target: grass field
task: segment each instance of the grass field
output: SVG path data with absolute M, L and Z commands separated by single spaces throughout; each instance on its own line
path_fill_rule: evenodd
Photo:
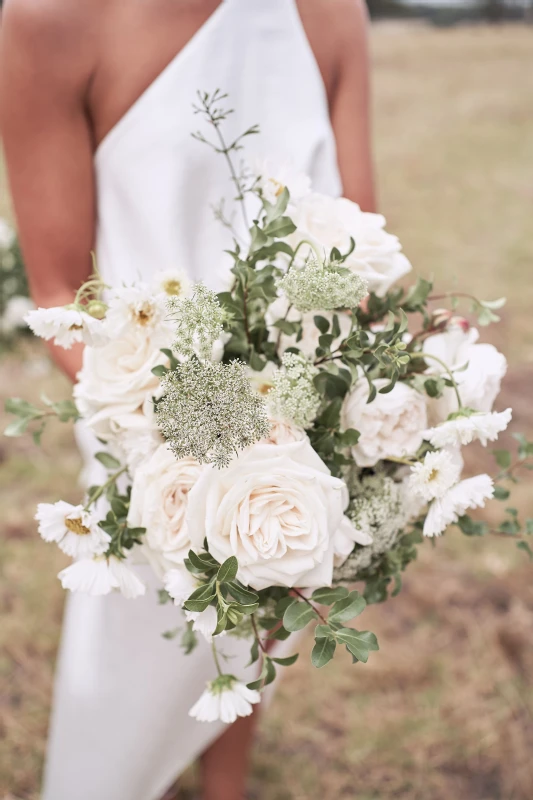
M 365 611 L 365 627 L 378 633 L 381 649 L 366 666 L 351 667 L 342 657 L 329 666 L 327 675 L 308 666 L 306 659 L 290 670 L 263 722 L 254 758 L 251 787 L 259 800 L 389 800 L 529 800 L 533 783 L 533 569 L 509 542 L 464 540 L 458 534 L 425 549 L 407 575 L 402 593 L 391 603 Z M 508 296 L 502 325 L 486 332 L 486 337 L 506 350 L 511 366 L 499 407 L 515 406 L 514 430 L 532 431 L 533 327 L 531 279 L 533 260 L 533 71 L 531 67 L 532 29 L 515 27 L 442 30 L 388 25 L 373 29 L 376 111 L 376 148 L 382 208 L 420 275 L 432 274 L 447 289 L 459 278 L 463 289 L 488 297 Z M 37 499 L 76 498 L 79 461 L 68 430 L 44 439 L 44 452 L 25 441 L 0 441 L 0 607 L 3 619 L 0 635 L 0 800 L 37 800 L 63 596 L 54 575 L 64 563 L 60 553 L 37 540 L 32 516 Z M 0 365 L 1 392 L 26 396 L 45 390 L 59 398 L 68 386 L 36 355 L 24 365 L 9 357 Z M 175 798 L 192 798 L 196 777 L 191 769 Z M 531 484 L 520 491 L 520 506 L 532 513 Z

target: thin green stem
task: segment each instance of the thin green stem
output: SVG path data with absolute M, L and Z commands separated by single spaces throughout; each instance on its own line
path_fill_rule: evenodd
M 220 663 L 219 656 L 216 648 L 214 636 L 212 639 L 211 646 L 213 657 L 217 671 L 218 675 L 221 676 L 224 674 L 221 668 Z
M 304 239 L 299 242 L 294 251 L 290 261 L 287 268 L 287 273 L 293 265 L 297 254 L 300 248 L 305 244 L 309 245 L 314 252 L 318 260 L 318 261 L 322 261 L 323 257 L 319 250 L 317 245 L 309 240 Z
M 435 355 L 423 352 L 424 353 L 409 353 L 411 359 L 417 358 L 421 358 L 425 360 L 432 359 L 442 366 L 449 378 L 451 382 L 457 398 L 459 409 L 463 408 L 463 406 L 458 385 L 453 375 L 453 373 L 446 363 L 436 356 Z
M 291 591 L 295 594 L 310 606 L 317 615 L 323 624 L 328 625 L 326 618 L 321 614 L 313 603 L 301 592 L 297 589 L 293 588 Z
M 119 477 L 127 471 L 127 466 L 124 466 L 119 470 L 111 475 L 105 483 L 101 486 L 98 489 L 90 499 L 84 509 L 88 511 L 92 505 L 94 505 L 103 495 L 106 492 L 107 488 L 117 481 Z
M 400 464 L 406 465 L 411 467 L 415 462 L 416 464 L 416 460 L 411 460 L 399 457 L 390 456 L 386 456 L 384 460 L 389 461 Z

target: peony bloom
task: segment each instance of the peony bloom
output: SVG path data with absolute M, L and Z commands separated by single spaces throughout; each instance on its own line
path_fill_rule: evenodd
M 351 448 L 352 456 L 359 467 L 371 467 L 387 457 L 402 457 L 416 453 L 423 440 L 423 433 L 427 426 L 426 400 L 423 395 L 404 383 L 398 382 L 392 391 L 381 395 L 378 390 L 389 383 L 385 378 L 374 381 L 378 393 L 372 402 L 368 404 L 369 388 L 366 379 L 360 378 L 344 401 L 341 418 L 343 429 L 355 428 L 361 434 L 358 443 Z
M 507 371 L 507 363 L 505 358 L 493 345 L 485 343 L 477 343 L 480 334 L 473 328 L 465 331 L 461 326 L 451 326 L 443 333 L 439 333 L 427 338 L 424 343 L 424 352 L 436 356 L 452 370 L 460 392 L 463 407 L 473 409 L 480 412 L 490 412 L 501 387 L 501 381 Z M 428 407 L 431 424 L 437 424 L 447 419 L 449 414 L 458 410 L 458 403 L 454 390 L 446 387 L 441 398 L 428 398 Z M 442 368 L 434 359 L 428 358 L 428 372 L 442 374 Z
M 424 535 L 430 537 L 439 535 L 451 524 L 456 522 L 468 509 L 484 507 L 486 500 L 492 498 L 494 494 L 494 488 L 492 479 L 486 473 L 478 476 L 461 481 L 451 488 L 440 497 L 434 500 L 429 507 L 423 530 Z
M 329 256 L 331 249 L 335 247 L 345 254 L 350 248 L 350 238 L 354 239 L 356 246 L 343 265 L 367 281 L 369 290 L 380 296 L 385 295 L 392 285 L 411 270 L 411 264 L 402 252 L 401 245 L 397 237 L 387 233 L 384 229 L 386 222 L 383 216 L 361 211 L 359 206 L 346 198 L 334 198 L 316 193 L 312 193 L 298 202 L 291 216 L 298 229 L 289 238 L 291 245 L 296 246 L 303 238 L 315 243 L 319 250 Z M 302 256 L 308 255 L 309 248 L 301 247 Z
M 193 612 L 185 610 L 186 621 L 193 622 L 193 630 L 202 634 L 207 642 L 211 642 L 217 625 L 217 614 L 216 609 L 212 606 L 208 606 L 203 612 Z M 224 631 L 221 635 L 225 635 Z
M 180 567 L 172 569 L 165 574 L 163 581 L 164 587 L 173 600 L 175 605 L 182 607 L 184 603 L 196 589 L 198 584 L 191 573 L 184 567 Z
M 126 566 L 122 560 L 114 556 L 107 558 L 101 556 L 93 559 L 84 559 L 77 561 L 59 573 L 58 577 L 62 584 L 63 588 L 75 592 L 80 592 L 95 596 L 107 595 L 114 590 L 118 590 L 129 600 L 145 594 L 146 587 L 133 571 Z
M 458 416 L 426 431 L 423 437 L 437 448 L 448 447 L 460 447 L 466 445 L 478 439 L 484 447 L 490 441 L 495 441 L 500 433 L 506 429 L 512 417 L 512 410 L 509 408 L 502 412 L 493 412 L 473 414 L 466 416 Z
M 462 466 L 461 462 L 454 458 L 453 453 L 444 450 L 427 453 L 423 462 L 418 462 L 412 466 L 409 481 L 410 490 L 421 499 L 428 502 L 436 498 L 442 498 L 449 489 L 456 484 L 460 477 Z
M 160 348 L 169 344 L 165 332 L 157 331 L 151 336 L 141 327 L 131 326 L 124 330 L 123 334 L 99 349 L 85 348 L 83 355 L 83 365 L 73 392 L 80 413 L 98 437 L 106 439 L 112 434 L 114 419 L 143 410 L 152 397 L 157 395 L 160 389 L 160 380 L 151 372 L 155 366 L 167 363 L 167 358 L 161 352 Z
M 59 501 L 54 504 L 39 504 L 35 518 L 39 524 L 38 529 L 41 536 L 46 542 L 56 542 L 62 551 L 73 558 L 89 559 L 93 556 L 102 555 L 107 551 L 111 537 L 99 527 L 97 518 L 81 505 L 74 506 L 63 501 Z
M 35 335 L 46 340 L 54 339 L 54 344 L 65 349 L 70 349 L 74 343 L 83 343 L 92 347 L 101 347 L 109 340 L 103 322 L 76 308 L 65 306 L 67 307 L 40 308 L 29 311 L 24 318 L 27 324 Z
M 221 563 L 234 554 L 239 561 L 239 579 L 245 584 L 259 590 L 271 585 L 317 587 L 331 584 L 334 557 L 347 555 L 357 540 L 357 532 L 344 515 L 348 500 L 347 488 L 342 480 L 332 477 L 308 440 L 284 445 L 255 444 L 223 469 L 208 468 L 191 491 L 188 518 L 193 547 L 201 548 L 206 536 L 210 553 Z
M 202 722 L 213 722 L 219 720 L 228 724 L 235 722 L 238 717 L 249 716 L 253 710 L 252 706 L 260 702 L 260 692 L 252 690 L 232 676 L 223 675 L 208 684 L 206 689 L 197 702 L 190 710 L 189 715 Z
M 188 457 L 177 460 L 166 444 L 161 444 L 150 458 L 137 469 L 133 482 L 128 521 L 131 527 L 146 527 L 144 542 L 146 547 L 160 554 L 170 563 L 182 564 L 191 547 L 191 542 L 187 517 L 189 494 L 202 473 L 202 467 L 195 459 Z

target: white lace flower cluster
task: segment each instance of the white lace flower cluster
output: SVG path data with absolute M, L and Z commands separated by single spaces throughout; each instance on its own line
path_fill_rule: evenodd
M 268 435 L 270 428 L 264 399 L 253 391 L 244 363 L 237 361 L 226 364 L 191 360 L 182 364 L 174 371 L 168 373 L 161 381 L 162 398 L 157 405 L 156 416 L 163 435 L 177 458 L 191 456 L 201 463 L 212 463 L 219 467 L 228 465 L 236 453 Z
M 272 388 L 267 395 L 267 400 L 269 408 L 273 417 L 279 417 L 287 419 L 304 428 L 309 426 L 313 422 L 320 404 L 320 397 L 312 381 L 319 372 L 308 359 L 301 355 L 290 352 L 283 355 L 281 368 L 272 377 Z
M 170 297 L 168 301 L 168 312 L 173 324 L 175 334 L 173 348 L 176 353 L 186 358 L 196 357 L 202 360 L 211 360 L 215 358 L 213 350 L 223 335 L 223 326 L 226 316 L 214 292 L 210 290 L 203 284 L 198 284 L 194 287 L 191 298 Z
M 316 258 L 309 258 L 302 267 L 294 266 L 278 281 L 278 287 L 286 296 L 292 305 L 299 311 L 304 313 L 316 310 L 332 310 L 344 308 L 356 308 L 368 293 L 368 285 L 365 279 L 338 264 L 332 263 L 322 263 Z
M 357 530 L 369 536 L 371 541 L 367 547 L 356 547 L 344 564 L 335 570 L 334 576 L 335 582 L 347 582 L 356 580 L 359 572 L 369 566 L 375 558 L 389 551 L 394 545 L 412 514 L 404 483 L 381 474 L 365 475 L 349 483 L 351 501 L 346 513 Z

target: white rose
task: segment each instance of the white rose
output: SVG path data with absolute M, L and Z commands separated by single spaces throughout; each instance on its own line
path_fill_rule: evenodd
M 433 335 L 424 342 L 424 352 L 436 356 L 452 370 L 459 389 L 463 406 L 482 412 L 490 412 L 501 387 L 501 382 L 507 371 L 507 363 L 505 357 L 493 345 L 486 343 L 478 343 L 479 333 L 474 327 L 465 332 L 460 326 L 453 326 L 443 333 Z M 453 388 L 445 388 L 442 398 L 429 398 L 430 423 L 434 425 L 447 419 L 448 415 L 458 409 L 458 402 Z M 429 372 L 443 374 L 443 369 L 435 360 L 428 358 Z M 466 365 L 464 371 L 455 371 Z
M 146 400 L 142 408 L 132 413 L 115 413 L 108 417 L 110 434 L 107 438 L 108 445 L 113 453 L 123 463 L 128 467 L 129 474 L 133 477 L 138 467 L 151 457 L 158 447 L 164 443 L 164 439 L 157 426 L 152 398 Z
M 283 445 L 255 444 L 224 469 L 208 468 L 191 491 L 189 507 L 189 525 L 193 546 L 201 548 L 206 536 L 211 554 L 221 563 L 234 554 L 239 563 L 239 580 L 258 590 L 273 585 L 307 587 L 317 587 L 331 584 L 334 557 L 353 548 L 357 533 L 344 514 L 349 497 L 344 482 L 331 476 L 328 469 L 307 441 Z
M 353 428 L 359 431 L 361 435 L 357 445 L 351 448 L 352 455 L 359 467 L 370 467 L 389 456 L 401 457 L 415 453 L 422 443 L 427 424 L 427 411 L 425 397 L 404 383 L 398 382 L 392 391 L 381 395 L 378 390 L 388 384 L 387 378 L 374 381 L 378 393 L 372 403 L 367 403 L 369 392 L 368 384 L 365 378 L 360 378 L 347 396 L 343 404 L 341 420 L 344 429 Z
M 355 250 L 343 264 L 368 281 L 369 290 L 382 297 L 395 282 L 411 270 L 411 264 L 402 252 L 401 245 L 397 237 L 384 231 L 386 220 L 382 215 L 363 212 L 359 206 L 346 198 L 334 198 L 316 193 L 312 193 L 297 203 L 292 218 L 297 227 L 296 233 L 291 234 L 290 241 L 293 246 L 303 239 L 307 239 L 313 242 L 328 255 L 334 246 L 342 253 L 346 253 L 350 246 L 350 237 L 356 242 Z M 300 252 L 305 253 L 305 247 Z
M 314 359 L 316 349 L 319 345 L 320 330 L 315 326 L 314 317 L 318 315 L 324 317 L 331 323 L 334 313 L 323 311 L 319 312 L 313 311 L 302 314 L 294 308 L 289 309 L 289 302 L 285 296 L 279 296 L 269 307 L 265 315 L 265 321 L 270 328 L 269 339 L 273 341 L 281 340 L 278 351 L 281 356 L 288 347 L 296 347 L 308 358 Z M 302 321 L 303 330 L 301 339 L 297 341 L 297 335 L 280 334 L 277 328 L 271 327 L 277 321 L 285 318 L 290 322 Z M 337 312 L 341 334 L 331 345 L 332 351 L 344 339 L 349 335 L 351 328 L 351 318 L 346 312 Z
M 165 363 L 167 359 L 159 350 L 166 345 L 158 336 L 150 337 L 141 327 L 131 326 L 125 329 L 120 337 L 97 349 L 86 347 L 83 354 L 83 366 L 78 375 L 78 382 L 74 388 L 74 395 L 78 409 L 89 425 L 99 437 L 106 438 L 111 432 L 111 419 L 116 416 L 133 413 L 139 410 L 147 400 L 156 395 L 160 386 L 159 379 L 151 372 L 154 366 Z
M 201 474 L 202 468 L 198 462 L 191 458 L 176 459 L 165 443 L 159 446 L 151 458 L 137 469 L 133 482 L 128 523 L 133 527 L 143 527 L 147 529 L 144 541 L 147 548 L 163 558 L 170 565 L 183 563 L 191 547 L 187 514 L 189 495 Z
M 269 418 L 270 428 L 270 433 L 263 441 L 264 443 L 278 445 L 284 445 L 305 440 L 308 438 L 305 430 L 288 420 L 275 418 Z

